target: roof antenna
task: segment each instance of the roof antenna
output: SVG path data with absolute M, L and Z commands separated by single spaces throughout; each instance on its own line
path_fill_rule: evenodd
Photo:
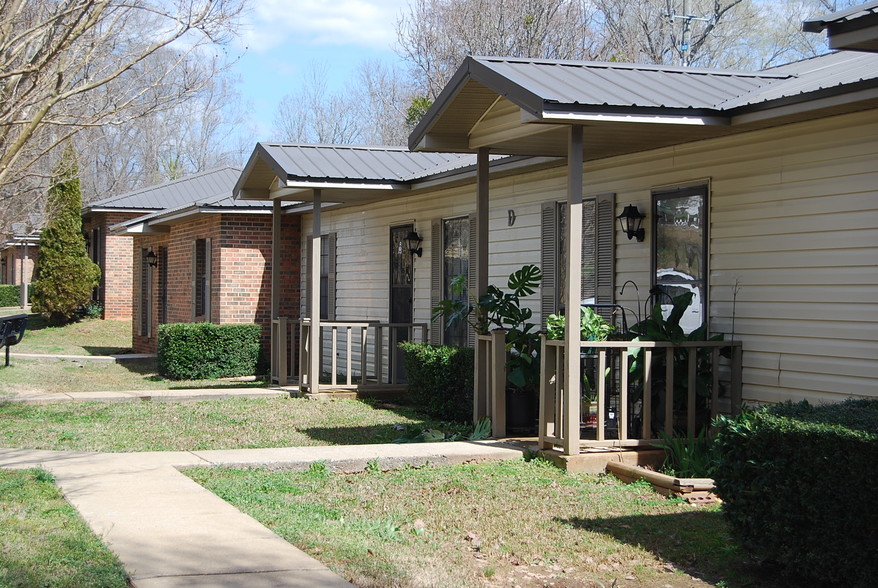
M 681 41 L 679 48 L 681 52 L 681 67 L 690 67 L 690 36 L 691 24 L 693 20 L 709 22 L 713 19 L 708 18 L 698 17 L 689 13 L 689 0 L 683 0 L 683 14 L 679 15 L 672 12 L 666 15 L 672 24 L 678 19 L 683 20 L 683 25 Z

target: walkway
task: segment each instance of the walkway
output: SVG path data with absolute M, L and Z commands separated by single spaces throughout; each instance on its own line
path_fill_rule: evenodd
M 386 444 L 376 445 L 104 454 L 14 449 L 0 449 L 0 467 L 18 469 L 40 467 L 52 473 L 68 501 L 76 508 L 96 534 L 118 555 L 136 588 L 292 587 L 335 588 L 351 585 L 329 569 L 180 473 L 176 468 L 198 466 L 230 466 L 304 470 L 314 461 L 324 461 L 333 472 L 354 472 L 364 470 L 368 461 L 376 460 L 384 470 L 406 465 L 447 464 L 520 458 L 522 450 L 495 442 L 447 442 L 403 445 Z M 189 399 L 208 395 L 221 390 L 185 391 Z

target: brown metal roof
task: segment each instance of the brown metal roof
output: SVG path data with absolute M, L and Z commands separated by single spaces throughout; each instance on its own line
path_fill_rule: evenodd
M 266 143 L 259 143 L 256 150 L 269 157 L 281 168 L 286 179 L 298 179 L 336 181 L 343 180 L 387 182 L 403 182 L 420 177 L 427 173 L 438 173 L 475 163 L 471 155 L 431 153 L 413 153 L 402 147 L 365 146 L 313 145 Z
M 216 201 L 218 197 L 231 197 L 234 185 L 242 170 L 231 167 L 222 167 L 192 174 L 182 178 L 136 190 L 90 203 L 83 208 L 85 212 L 104 209 L 153 211 L 184 206 L 199 202 Z
M 790 76 L 784 73 L 746 72 L 615 63 L 560 61 L 486 57 L 473 57 L 473 66 L 487 69 L 504 81 L 501 85 L 526 97 L 532 96 L 545 103 L 580 105 L 711 110 L 729 98 L 753 91 L 777 79 Z

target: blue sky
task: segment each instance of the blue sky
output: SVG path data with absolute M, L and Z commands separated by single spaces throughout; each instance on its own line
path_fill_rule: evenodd
M 366 59 L 376 59 L 389 63 L 399 63 L 400 59 L 394 51 L 396 40 L 395 26 L 401 12 L 407 9 L 409 0 L 252 0 L 242 33 L 241 46 L 245 51 L 233 70 L 242 79 L 239 88 L 259 140 L 268 140 L 276 107 L 283 96 L 298 89 L 303 75 L 317 62 L 326 67 L 330 92 L 343 88 L 346 79 L 355 74 L 359 65 Z

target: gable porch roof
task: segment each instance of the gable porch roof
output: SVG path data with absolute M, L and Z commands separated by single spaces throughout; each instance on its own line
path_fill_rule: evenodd
M 480 147 L 490 147 L 493 153 L 552 156 L 566 155 L 567 126 L 584 126 L 585 158 L 589 160 L 662 147 L 878 106 L 878 54 L 835 53 L 760 72 L 745 72 L 627 64 L 485 57 L 468 57 L 408 139 L 412 151 L 476 152 Z

